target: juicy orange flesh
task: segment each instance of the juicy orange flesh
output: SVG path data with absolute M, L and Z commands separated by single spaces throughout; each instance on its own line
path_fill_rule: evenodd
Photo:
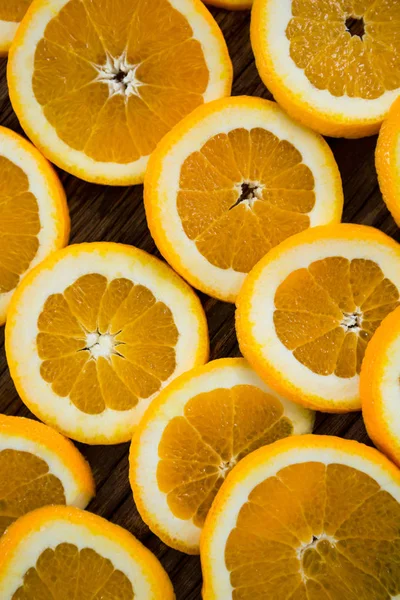
M 0 0 L 0 20 L 11 22 L 20 22 L 24 16 L 26 12 L 32 1 L 33 0 Z
M 400 566 L 398 561 L 400 542 L 400 505 L 388 492 L 382 490 L 375 480 L 355 468 L 337 464 L 325 465 L 319 462 L 305 462 L 286 467 L 254 488 L 240 510 L 235 527 L 230 533 L 225 549 L 225 561 L 234 590 L 232 596 L 233 600 L 257 600 L 267 598 L 317 600 L 370 600 L 388 600 L 400 593 Z
M 212 137 L 200 150 L 189 155 L 182 166 L 180 176 L 180 189 L 177 200 L 177 208 L 186 235 L 194 241 L 200 253 L 212 264 L 222 269 L 233 269 L 238 272 L 247 273 L 273 247 L 288 237 L 308 228 L 311 223 L 308 214 L 315 205 L 314 178 L 309 168 L 303 164 L 300 152 L 288 141 L 278 139 L 273 133 L 261 128 L 248 129 L 241 128 Z M 247 188 L 249 198 L 238 202 Z M 251 189 L 254 185 L 257 189 L 255 198 Z
M 169 507 L 176 517 L 187 520 L 192 519 L 196 526 L 202 527 L 206 516 L 216 494 L 227 474 L 237 461 L 256 449 L 291 434 L 293 429 L 292 424 L 283 414 L 283 406 L 277 398 L 251 385 L 237 385 L 229 389 L 221 388 L 199 394 L 190 399 L 185 406 L 183 416 L 175 417 L 169 422 L 164 431 L 158 448 L 159 458 L 157 478 L 159 489 L 166 494 Z
M 175 347 L 178 340 L 178 332 L 170 309 L 162 302 L 157 301 L 148 288 L 124 278 L 109 280 L 100 274 L 94 273 L 80 277 L 62 293 L 49 296 L 38 319 L 37 349 L 41 361 L 41 375 L 51 386 L 54 393 L 62 397 L 68 397 L 82 411 L 89 414 L 99 414 L 107 408 L 119 411 L 129 410 L 137 404 L 140 398 L 147 398 L 159 390 L 163 381 L 169 378 L 176 368 Z
M 187 20 L 166 0 L 159 0 L 155 3 L 145 0 L 70 0 L 49 23 L 35 53 L 33 88 L 37 101 L 42 105 L 46 118 L 55 128 L 59 137 L 68 145 L 97 161 L 124 163 L 132 162 L 151 153 L 159 141 L 171 127 L 203 102 L 203 94 L 208 86 L 209 74 L 200 43 L 193 38 L 193 32 Z M 97 80 L 98 69 L 107 64 L 107 56 L 117 60 L 122 56 L 129 67 L 123 73 L 130 72 L 137 85 L 127 93 L 109 89 L 108 83 Z
M 66 504 L 63 485 L 57 477 L 49 472 L 48 464 L 40 458 L 28 452 L 11 449 L 0 450 L 0 535 L 2 535 L 7 527 L 19 517 L 32 510 L 50 504 Z
M 275 295 L 275 303 L 274 322 L 276 333 L 283 344 L 292 351 L 297 360 L 319 375 L 335 375 L 342 378 L 349 378 L 360 372 L 361 365 L 368 342 L 384 317 L 399 305 L 399 292 L 395 285 L 387 278 L 376 263 L 367 259 L 355 259 L 351 260 L 341 257 L 330 257 L 312 263 L 306 268 L 293 271 L 278 288 Z
M 75 598 L 82 600 L 132 600 L 135 596 L 131 582 L 123 572 L 116 569 L 111 561 L 90 548 L 83 548 L 79 550 L 75 545 L 68 543 L 62 543 L 53 548 L 48 548 L 41 553 L 35 565 L 26 572 L 23 579 L 23 583 L 12 596 L 12 600 L 71 600 Z
M 303 70 L 309 81 L 319 90 L 327 90 L 336 97 L 345 96 L 372 99 L 379 98 L 385 91 L 400 88 L 400 5 L 398 0 L 325 0 L 318 2 L 312 0 L 292 0 L 292 18 L 287 26 L 286 35 L 290 42 L 290 54 L 297 67 Z M 353 35 L 346 25 L 349 19 L 363 21 L 364 35 L 356 35 L 362 32 L 362 27 L 358 26 Z
M 39 246 L 38 235 L 41 228 L 39 217 L 39 210 L 36 198 L 29 190 L 29 181 L 22 169 L 6 158 L 0 155 L 0 170 L 2 177 L 2 184 L 0 188 L 0 294 L 9 292 L 17 286 L 21 276 L 28 268 L 35 256 Z

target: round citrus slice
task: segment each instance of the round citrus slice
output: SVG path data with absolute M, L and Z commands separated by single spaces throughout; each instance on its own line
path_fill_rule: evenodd
M 243 358 L 217 360 L 182 375 L 165 389 L 146 412 L 132 440 L 130 456 L 130 479 L 136 505 L 144 521 L 167 544 L 184 552 L 195 554 L 199 552 L 200 533 L 209 509 L 223 481 L 235 464 L 248 454 L 261 446 L 292 434 L 311 433 L 314 421 L 314 413 L 288 401 L 271 390 L 255 373 Z
M 208 356 L 208 339 L 206 319 L 200 303 L 193 291 L 166 264 L 136 248 L 119 244 L 101 242 L 71 246 L 52 255 L 26 277 L 13 297 L 6 329 L 6 352 L 11 375 L 22 399 L 35 415 L 70 437 L 86 443 L 117 443 L 130 440 L 133 429 L 154 396 L 173 378 L 196 365 L 206 363 Z
M 400 308 L 398 308 L 385 318 L 372 338 L 367 350 L 363 363 L 360 376 L 360 393 L 362 404 L 363 416 L 367 430 L 374 443 L 400 467 L 400 421 L 397 401 L 400 382 L 400 373 L 398 367 L 398 361 L 400 353 Z
M 175 596 L 168 576 L 155 556 L 130 533 L 98 516 L 72 507 L 50 506 L 29 513 L 12 525 L 0 541 L 0 551 L 2 558 L 0 566 L 0 597 L 4 600 L 33 600 L 46 599 L 69 600 L 75 599 L 108 600 L 174 600 Z
M 68 210 L 64 191 L 58 178 L 51 166 L 29 142 L 9 129 L 0 126 L 0 169 L 2 180 L 0 191 L 0 325 L 4 324 L 10 300 L 15 288 L 26 272 L 52 252 L 64 246 L 68 241 L 70 226 Z
M 180 123 L 163 139 L 150 159 L 145 182 L 145 206 L 150 231 L 161 253 L 172 266 L 195 287 L 222 300 L 234 302 L 246 275 L 269 250 L 287 237 L 312 226 L 341 221 L 343 197 L 340 175 L 331 151 L 323 138 L 292 121 L 275 103 L 255 97 L 240 97 L 219 100 L 199 108 Z
M 278 102 L 296 119 L 325 135 L 344 137 L 363 137 L 377 132 L 393 101 L 400 93 L 400 67 L 398 37 L 400 33 L 400 6 L 397 0 L 268 0 L 255 0 L 252 14 L 251 39 L 258 69 L 261 77 Z
M 0 56 L 6 56 L 8 52 L 20 22 L 25 14 L 32 0 L 0 0 Z
M 376 450 L 359 443 L 330 436 L 307 435 L 290 437 L 258 450 L 247 457 L 235 468 L 222 486 L 207 518 L 201 541 L 201 554 L 204 583 L 203 600 L 247 600 L 268 598 L 298 600 L 368 599 L 385 600 L 400 597 L 400 573 L 398 567 L 398 554 L 400 523 L 400 473 L 394 465 Z
M 287 240 L 262 259 L 246 279 L 239 297 L 236 323 L 241 350 L 255 370 L 283 395 L 308 407 L 329 412 L 343 412 L 360 409 L 359 386 L 359 375 L 365 351 L 371 337 L 383 318 L 400 304 L 400 247 L 395 241 L 374 228 L 358 225 L 341 224 L 310 229 Z
M 93 480 L 89 466 L 73 444 L 58 433 L 45 425 L 25 418 L 0 415 L 0 535 L 19 517 L 32 510 L 50 504 L 67 504 L 85 508 L 95 493 Z
M 200 104 L 231 94 L 232 68 L 224 39 L 215 21 L 200 0 L 154 0 L 150 3 L 144 0 L 41 0 L 34 3 L 21 24 L 9 55 L 8 82 L 12 105 L 24 129 L 35 144 L 50 160 L 67 171 L 88 181 L 118 185 L 129 185 L 142 182 L 148 158 L 158 142 L 171 127 Z
M 376 166 L 380 188 L 384 200 L 396 223 L 400 226 L 400 130 L 400 99 L 395 101 L 390 110 L 388 116 L 385 120 L 380 131 L 376 151 Z

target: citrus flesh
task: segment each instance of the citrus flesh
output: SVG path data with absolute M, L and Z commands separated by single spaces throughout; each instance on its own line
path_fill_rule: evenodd
M 202 539 L 202 563 L 205 582 L 203 597 L 207 600 L 219 598 L 241 600 L 264 597 L 305 599 L 374 598 L 384 600 L 398 596 L 400 589 L 400 572 L 396 559 L 400 518 L 400 480 L 398 470 L 378 452 L 355 442 L 324 436 L 294 436 L 259 450 L 242 461 L 222 487 L 206 522 Z
M 295 405 L 276 394 L 255 374 L 244 359 L 221 359 L 189 371 L 167 387 L 146 412 L 132 441 L 130 457 L 130 479 L 136 504 L 143 518 L 154 532 L 168 544 L 182 551 L 195 554 L 199 552 L 200 533 L 209 509 L 220 487 L 230 471 L 242 458 L 259 447 L 295 433 L 310 433 L 313 427 L 314 413 Z
M 165 258 L 193 285 L 223 300 L 234 301 L 246 274 L 272 248 L 288 237 L 312 226 L 340 220 L 343 199 L 339 172 L 330 150 L 323 139 L 292 122 L 274 103 L 257 98 L 242 97 L 221 100 L 200 108 L 173 129 L 158 147 L 150 161 L 146 176 L 145 193 L 146 211 L 151 232 Z M 325 202 L 326 194 L 333 198 L 329 204 Z
M 142 180 L 147 158 L 164 135 L 173 125 L 203 102 L 229 94 L 232 74 L 228 53 L 220 30 L 200 1 L 190 0 L 184 4 L 174 1 L 158 0 L 150 6 L 145 0 L 127 1 L 98 0 L 94 2 L 75 0 L 52 0 L 51 6 L 46 2 L 37 3 L 24 22 L 10 54 L 9 83 L 13 105 L 31 138 L 53 161 L 81 177 L 101 182 L 133 184 Z M 19 61 L 28 61 L 30 69 L 20 78 Z M 41 124 L 45 123 L 48 134 L 39 128 L 34 116 L 36 112 L 41 115 Z M 27 102 L 28 89 L 32 99 Z
M 1 549 L 7 557 L 0 568 L 0 590 L 3 598 L 14 600 L 31 600 L 46 599 L 69 600 L 75 596 L 80 599 L 145 600 L 150 597 L 159 600 L 174 599 L 171 583 L 157 559 L 128 532 L 98 516 L 70 507 L 55 506 L 37 510 L 22 518 L 13 525 L 1 540 Z
M 67 243 L 69 232 L 69 217 L 65 195 L 59 180 L 49 164 L 31 144 L 11 130 L 0 127 L 0 167 L 2 175 L 2 183 L 0 194 L 0 324 L 4 323 L 12 293 L 26 272 L 51 252 L 61 247 Z
M 50 504 L 70 504 L 85 508 L 94 493 L 94 484 L 90 469 L 84 459 L 72 444 L 56 432 L 44 425 L 21 417 L 11 417 L 0 415 L 0 536 L 19 517 L 32 510 Z
M 261 76 L 276 98 L 288 112 L 305 124 L 326 135 L 360 137 L 377 132 L 383 119 L 400 90 L 399 46 L 400 18 L 399 6 L 396 0 L 325 0 L 317 4 L 311 0 L 257 0 L 252 17 L 252 43 Z
M 208 344 L 204 314 L 196 297 L 167 267 L 134 248 L 100 243 L 71 247 L 64 254 L 54 257 L 48 266 L 56 280 L 67 265 L 72 265 L 65 281 L 69 280 L 69 285 L 61 284 L 54 294 L 50 290 L 52 286 L 46 264 L 27 285 L 14 306 L 14 316 L 28 309 L 28 297 L 36 296 L 35 311 L 30 310 L 30 332 L 34 349 L 18 344 L 20 320 L 15 318 L 6 333 L 10 335 L 9 363 L 13 375 L 22 387 L 22 394 L 41 416 L 74 437 L 91 441 L 102 431 L 106 441 L 127 437 L 149 402 L 171 378 L 206 358 Z M 36 363 L 31 378 L 17 374 L 24 371 L 24 362 L 33 358 Z M 44 401 L 38 402 L 33 393 L 36 384 L 45 392 Z M 62 417 L 57 410 L 61 405 L 67 411 Z M 121 272 L 121 264 L 126 276 L 116 276 L 115 272 Z M 80 256 L 85 264 L 83 270 L 78 264 Z M 181 316 L 177 314 L 178 302 Z M 86 274 L 73 275 L 80 271 Z M 192 346 L 187 348 L 190 339 Z
M 400 256 L 398 245 L 386 236 L 372 229 L 360 226 L 339 225 L 317 228 L 295 236 L 280 246 L 273 255 L 262 260 L 246 281 L 238 303 L 237 327 L 242 351 L 258 371 L 266 377 L 270 376 L 271 385 L 294 400 L 322 410 L 335 411 L 360 409 L 358 389 L 359 375 L 366 348 L 373 334 L 383 319 L 399 305 L 400 282 L 396 271 Z M 269 336 L 269 347 L 265 345 L 266 336 Z M 262 312 L 265 320 L 260 327 Z

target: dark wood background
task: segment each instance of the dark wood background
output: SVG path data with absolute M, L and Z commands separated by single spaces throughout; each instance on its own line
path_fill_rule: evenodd
M 201 573 L 199 559 L 182 554 L 169 548 L 150 532 L 139 516 L 133 501 L 128 480 L 128 443 L 117 446 L 102 447 L 78 446 L 91 465 L 96 482 L 97 494 L 88 509 L 128 529 L 158 556 L 172 580 L 178 600 L 193 600 L 201 598 Z M 101 186 L 87 183 L 65 173 L 59 172 L 68 197 L 72 225 L 71 242 L 111 241 L 134 245 L 156 255 L 157 251 L 147 228 L 142 199 L 142 186 L 124 188 Z M 384 204 L 379 190 L 374 163 L 375 137 L 352 141 L 340 139 L 328 140 L 334 153 L 342 175 L 345 196 L 344 221 L 373 225 L 399 240 L 398 230 Z M 249 39 L 250 12 L 229 12 L 217 9 L 211 9 L 225 36 L 234 66 L 233 95 L 252 95 L 271 99 L 271 95 L 262 83 L 256 69 Z M 211 359 L 239 355 L 234 326 L 234 306 L 201 296 L 208 318 L 211 343 Z M 315 433 L 342 436 L 370 444 L 359 412 L 345 415 L 318 415 L 315 428 Z M 11 415 L 32 416 L 18 397 L 9 375 L 4 352 L 4 328 L 0 328 L 0 412 Z M 9 102 L 6 79 L 6 59 L 0 59 L 0 124 L 22 133 L 20 126 Z

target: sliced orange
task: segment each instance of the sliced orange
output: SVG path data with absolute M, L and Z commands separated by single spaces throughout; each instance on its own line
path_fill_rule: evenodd
M 0 415 L 0 536 L 19 517 L 32 510 L 50 504 L 67 504 L 85 508 L 95 493 L 93 479 L 89 466 L 73 444 L 51 428 L 29 419 Z
M 400 467 L 400 422 L 398 406 L 398 398 L 400 387 L 400 372 L 399 368 L 400 344 L 400 308 L 398 308 L 385 318 L 373 336 L 367 349 L 360 376 L 360 392 L 364 421 L 369 434 L 374 443 Z
M 344 137 L 359 137 L 376 134 L 392 103 L 400 95 L 400 3 L 396 0 L 255 0 L 252 13 L 251 32 L 252 44 L 260 76 L 275 98 L 294 118 L 325 135 Z
M 55 506 L 42 508 L 27 514 L 11 526 L 0 542 L 0 597 L 4 600 L 110 600 L 174 600 L 175 596 L 168 576 L 155 556 L 130 533 L 98 516 L 72 507 Z
M 292 237 L 273 250 L 257 264 L 246 280 L 238 299 L 237 330 L 241 350 L 255 370 L 283 395 L 308 407 L 329 412 L 344 412 L 361 408 L 359 393 L 359 374 L 366 347 L 383 318 L 400 304 L 400 247 L 395 241 L 374 228 L 358 225 L 341 224 L 311 229 Z
M 393 104 L 381 128 L 376 149 L 376 166 L 380 188 L 383 198 L 397 225 L 400 225 L 400 98 L 393 103 Z
M 209 509 L 223 481 L 235 464 L 256 448 L 292 434 L 311 433 L 314 421 L 314 413 L 288 401 L 271 390 L 255 373 L 243 358 L 214 360 L 207 365 L 196 368 L 178 378 L 161 393 L 146 412 L 132 440 L 130 456 L 130 480 L 136 505 L 143 519 L 164 542 L 177 549 L 192 554 L 199 553 L 200 534 Z
M 11 375 L 22 399 L 36 416 L 70 437 L 86 443 L 119 443 L 130 439 L 134 427 L 154 396 L 176 376 L 198 364 L 203 364 L 208 359 L 208 339 L 206 319 L 201 304 L 191 289 L 166 264 L 136 248 L 119 244 L 101 242 L 71 246 L 54 254 L 44 261 L 25 278 L 13 298 L 6 330 L 6 352 Z
M 398 564 L 400 537 L 400 471 L 376 450 L 354 441 L 328 436 L 307 435 L 290 437 L 258 450 L 247 457 L 234 469 L 220 490 L 207 518 L 201 541 L 201 555 L 204 583 L 203 600 L 342 600 L 389 600 L 400 595 L 400 572 Z
M 116 185 L 129 185 L 142 182 L 148 157 L 166 132 L 193 109 L 205 102 L 231 94 L 232 67 L 222 33 L 201 0 L 44 0 L 37 0 L 27 13 L 16 36 L 9 56 L 8 81 L 12 105 L 24 129 L 35 144 L 47 157 L 63 169 L 85 180 Z
M 252 97 L 237 97 L 217 101 L 199 108 L 180 123 L 163 139 L 150 159 L 145 180 L 145 205 L 149 228 L 160 251 L 173 268 L 194 286 L 219 299 L 234 302 L 246 275 L 268 251 L 289 236 L 313 226 L 341 221 L 343 197 L 340 175 L 331 151 L 323 138 L 292 121 L 275 103 Z
M 53 251 L 62 247 L 68 242 L 70 223 L 65 193 L 57 176 L 51 166 L 29 142 L 9 129 L 0 126 L 0 170 L 2 179 L 0 190 L 0 326 L 5 322 L 9 303 L 15 288 L 26 272 Z
M 0 56 L 6 56 L 13 40 L 19 24 L 26 12 L 32 0 L 0 0 Z

